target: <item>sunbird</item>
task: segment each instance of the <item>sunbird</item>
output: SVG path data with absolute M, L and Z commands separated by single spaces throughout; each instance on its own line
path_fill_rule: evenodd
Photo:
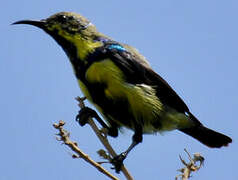
M 134 131 L 132 138 L 132 142 L 126 151 L 113 158 L 112 162 L 115 166 L 116 172 L 119 172 L 124 160 L 132 149 L 138 144 L 142 142 L 143 134 L 156 134 L 154 133 L 174 130 L 178 130 L 196 139 L 206 146 L 213 148 L 219 148 L 227 145 L 232 142 L 231 138 L 225 135 L 205 127 L 190 111 L 185 103 L 163 78 L 154 71 L 149 64 L 144 56 L 139 53 L 135 48 L 126 44 L 115 41 L 111 38 L 97 31 L 96 27 L 88 20 L 84 17 L 78 14 L 70 12 L 61 12 L 53 15 L 48 18 L 37 21 L 33 20 L 24 20 L 18 21 L 12 24 L 26 24 L 35 26 L 43 30 L 52 37 L 63 49 L 67 55 L 71 63 L 80 88 L 85 96 L 95 107 L 101 114 L 104 120 L 99 117 L 94 110 L 86 107 L 79 112 L 77 118 L 81 126 L 86 124 L 88 116 L 96 118 L 101 125 L 108 130 L 108 134 L 113 137 L 118 137 L 118 131 L 121 127 L 125 127 Z

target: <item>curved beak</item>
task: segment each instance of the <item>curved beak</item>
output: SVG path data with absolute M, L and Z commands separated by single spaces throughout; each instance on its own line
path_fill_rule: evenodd
M 31 20 L 22 20 L 15 22 L 10 25 L 22 24 L 26 24 L 35 26 L 42 29 L 45 29 L 46 25 L 45 27 L 46 21 L 44 20 L 37 21 Z

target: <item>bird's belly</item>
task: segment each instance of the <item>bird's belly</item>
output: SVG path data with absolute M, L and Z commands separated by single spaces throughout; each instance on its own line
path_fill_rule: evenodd
M 151 133 L 163 130 L 171 129 L 170 127 L 166 127 L 168 123 L 166 119 L 164 106 L 158 97 L 157 97 L 155 88 L 152 86 L 144 84 L 136 84 L 128 83 L 125 78 L 123 72 L 109 59 L 105 59 L 105 60 L 93 63 L 87 70 L 85 74 L 85 78 L 84 83 L 79 81 L 80 86 L 83 92 L 87 99 L 93 103 L 98 110 L 104 117 L 109 123 L 109 124 L 113 122 L 120 126 L 124 126 L 134 130 L 138 126 L 142 127 L 144 133 Z
M 163 116 L 163 107 L 159 100 L 151 88 L 144 85 L 132 85 L 128 84 L 118 87 L 115 83 L 111 86 L 106 85 L 102 83 L 93 83 L 89 85 L 85 86 L 82 82 L 79 82 L 81 88 L 84 94 L 87 98 L 97 109 L 101 113 L 108 123 L 115 123 L 119 126 L 126 127 L 133 130 L 139 125 L 143 127 L 143 133 L 151 133 L 158 132 L 162 127 L 161 120 L 161 116 Z

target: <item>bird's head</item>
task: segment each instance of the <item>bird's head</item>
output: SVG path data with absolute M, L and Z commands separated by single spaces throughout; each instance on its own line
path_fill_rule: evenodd
M 87 55 L 88 51 L 92 50 L 96 47 L 100 46 L 99 42 L 94 41 L 97 37 L 101 35 L 98 31 L 97 33 L 96 27 L 88 20 L 84 17 L 78 14 L 70 12 L 62 12 L 55 14 L 46 19 L 38 20 L 40 21 L 30 20 L 24 20 L 18 21 L 12 24 L 26 24 L 35 26 L 43 30 L 51 36 L 59 43 L 69 56 L 72 56 L 72 49 L 76 50 L 77 55 L 75 56 L 82 58 L 82 59 Z

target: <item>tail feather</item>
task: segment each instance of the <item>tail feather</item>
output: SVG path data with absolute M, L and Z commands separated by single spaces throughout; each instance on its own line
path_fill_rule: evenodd
M 195 126 L 188 128 L 182 129 L 178 129 L 184 133 L 189 135 L 196 139 L 205 145 L 212 148 L 219 148 L 223 146 L 228 146 L 228 144 L 232 142 L 232 139 L 229 137 L 225 135 L 210 129 L 202 125 L 196 117 L 190 113 L 189 114 L 189 115 L 192 121 L 194 122 Z
M 180 129 L 180 131 L 184 132 L 184 133 L 189 135 L 196 139 L 205 145 L 212 148 L 219 148 L 223 146 L 228 146 L 228 144 L 232 142 L 232 139 L 229 137 L 223 134 L 217 132 L 205 127 L 206 126 L 200 125 L 199 126 L 191 127 L 193 128 Z

